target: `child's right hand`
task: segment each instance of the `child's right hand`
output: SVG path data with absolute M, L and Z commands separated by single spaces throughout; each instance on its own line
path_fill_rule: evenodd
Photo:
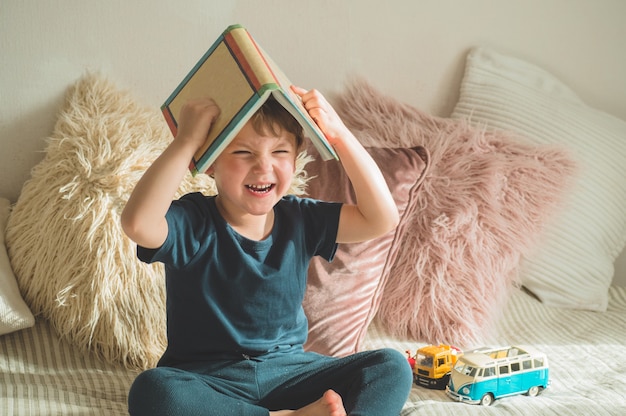
M 176 140 L 187 142 L 196 149 L 200 148 L 206 141 L 210 129 L 212 124 L 220 114 L 220 110 L 216 103 L 210 98 L 191 99 L 183 105 L 180 112 L 178 122 L 178 128 Z
M 168 234 L 168 226 L 165 216 L 173 198 L 188 170 L 189 162 L 196 151 L 206 142 L 209 130 L 213 122 L 220 115 L 220 109 L 213 100 L 206 98 L 191 100 L 182 107 L 179 117 L 179 123 L 176 138 L 152 164 L 144 174 L 135 187 L 122 213 L 122 226 L 125 233 L 137 244 L 147 248 L 157 248 L 164 242 Z

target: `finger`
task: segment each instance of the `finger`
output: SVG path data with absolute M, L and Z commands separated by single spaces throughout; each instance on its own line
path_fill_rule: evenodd
M 326 101 L 321 93 L 317 89 L 306 90 L 300 87 L 292 86 L 292 91 L 293 91 L 302 98 L 303 101 L 322 102 Z
M 291 85 L 291 88 L 294 93 L 301 97 L 307 93 L 307 90 L 304 89 L 295 85 Z

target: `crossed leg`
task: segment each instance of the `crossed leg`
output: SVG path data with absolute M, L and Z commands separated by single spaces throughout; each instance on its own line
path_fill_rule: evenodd
M 412 385 L 412 374 L 404 355 L 394 350 L 380 350 L 360 353 L 339 359 L 320 356 L 314 353 L 286 354 L 266 359 L 210 362 L 207 367 L 192 371 L 175 368 L 161 367 L 145 371 L 138 376 L 129 392 L 129 413 L 134 416 L 167 416 L 197 414 L 209 415 L 284 416 L 345 416 L 349 411 L 351 415 L 398 415 Z

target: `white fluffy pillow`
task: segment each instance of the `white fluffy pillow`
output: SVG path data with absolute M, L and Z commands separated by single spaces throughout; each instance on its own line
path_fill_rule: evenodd
M 4 236 L 7 223 L 10 212 L 10 203 L 8 199 L 0 198 L 0 335 L 6 334 L 11 332 L 30 327 L 34 325 L 34 318 L 30 310 L 22 298 L 14 275 L 10 265 L 4 241 Z
M 144 265 L 136 259 L 134 244 L 122 234 L 119 216 L 134 185 L 148 165 L 167 145 L 170 137 L 158 114 L 146 110 L 134 102 L 128 93 L 119 91 L 105 79 L 92 75 L 81 79 L 67 91 L 65 103 L 47 145 L 44 159 L 33 168 L 30 179 L 24 184 L 8 224 L 6 241 L 10 260 L 24 297 L 34 314 L 49 320 L 57 333 L 82 350 L 93 352 L 105 361 L 121 363 L 131 368 L 144 368 L 154 365 L 165 347 L 165 307 L 161 265 Z
M 521 276 L 523 284 L 545 303 L 553 306 L 603 311 L 607 308 L 608 290 L 614 274 L 614 262 L 626 243 L 626 122 L 585 105 L 573 91 L 552 75 L 533 64 L 486 49 L 479 48 L 471 51 L 468 57 L 459 101 L 452 115 L 453 118 L 470 118 L 473 123 L 486 124 L 490 127 L 518 132 L 539 144 L 557 143 L 566 144 L 579 160 L 582 173 L 567 202 L 567 207 L 546 230 L 544 240 L 533 253 L 522 261 Z

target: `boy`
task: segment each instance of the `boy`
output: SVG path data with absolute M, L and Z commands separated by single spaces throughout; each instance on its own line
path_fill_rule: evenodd
M 178 136 L 146 172 L 134 190 L 122 215 L 123 230 L 138 244 L 138 255 L 144 262 L 162 261 L 166 267 L 168 346 L 157 367 L 139 374 L 129 393 L 130 415 L 313 415 L 328 416 L 359 415 L 398 415 L 413 382 L 410 369 L 403 354 L 393 350 L 368 351 L 339 359 L 302 351 L 308 328 L 301 304 L 305 292 L 308 263 L 313 254 L 332 260 L 337 244 L 363 241 L 384 234 L 398 225 L 398 211 L 378 167 L 321 94 L 294 87 L 305 107 L 336 150 L 354 188 L 358 203 L 352 206 L 286 196 L 295 170 L 295 159 L 302 145 L 302 129 L 287 111 L 270 99 L 242 129 L 206 172 L 214 177 L 219 195 L 210 198 L 196 193 L 171 202 L 186 171 L 191 157 L 204 142 L 213 120 L 219 115 L 219 109 L 211 99 L 189 101 L 180 112 Z

